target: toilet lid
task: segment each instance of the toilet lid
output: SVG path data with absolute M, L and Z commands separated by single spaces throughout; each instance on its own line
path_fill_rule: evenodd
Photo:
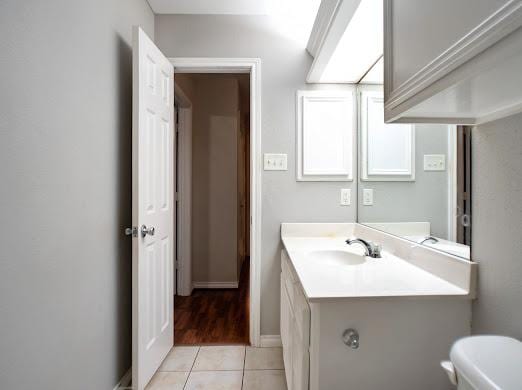
M 487 390 L 491 389 L 514 390 L 518 390 L 522 389 L 522 343 L 516 339 L 500 336 L 471 336 L 457 341 L 453 346 L 450 353 L 450 357 L 459 376 L 463 376 L 474 388 Z

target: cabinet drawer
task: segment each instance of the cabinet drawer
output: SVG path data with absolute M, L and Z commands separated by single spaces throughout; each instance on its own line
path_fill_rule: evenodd
M 293 307 L 294 303 L 294 285 L 296 281 L 294 277 L 293 272 L 289 263 L 289 260 L 285 252 L 286 251 L 282 251 L 281 259 L 282 279 L 282 283 L 281 288 L 285 287 L 286 291 L 288 295 L 290 306 Z
M 293 283 L 298 281 L 297 275 L 295 275 L 295 273 L 290 263 L 290 260 L 285 250 L 281 250 L 281 266 L 283 275 Z

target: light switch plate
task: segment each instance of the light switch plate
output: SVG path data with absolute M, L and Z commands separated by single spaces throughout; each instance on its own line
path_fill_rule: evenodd
M 264 153 L 264 170 L 277 171 L 287 171 L 287 154 L 282 154 Z
M 351 189 L 341 189 L 340 205 L 345 206 L 349 206 L 351 203 Z
M 445 155 L 424 155 L 424 171 L 445 171 Z
M 374 205 L 373 204 L 373 189 L 363 189 L 363 205 L 368 206 Z

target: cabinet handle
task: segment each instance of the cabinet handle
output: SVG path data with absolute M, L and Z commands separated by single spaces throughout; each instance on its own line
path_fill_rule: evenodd
M 351 328 L 345 330 L 342 335 L 343 342 L 348 346 L 353 349 L 358 349 L 359 345 L 359 335 L 357 331 L 357 330 Z

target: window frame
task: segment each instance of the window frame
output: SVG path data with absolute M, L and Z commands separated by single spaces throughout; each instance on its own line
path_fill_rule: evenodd
M 373 174 L 369 172 L 368 127 L 368 117 L 369 99 L 380 100 L 384 107 L 384 98 L 382 88 L 377 88 L 369 86 L 359 86 L 358 101 L 359 112 L 358 116 L 360 145 L 359 146 L 359 175 L 361 181 L 374 182 L 385 182 L 402 181 L 411 182 L 415 181 L 415 166 L 416 162 L 415 155 L 415 126 L 412 124 L 400 124 L 410 128 L 409 142 L 409 157 L 410 166 L 409 173 L 403 173 L 400 171 L 395 171 L 391 170 L 387 173 L 382 172 L 378 174 Z
M 358 107 L 356 88 L 352 86 L 342 88 L 344 90 L 298 90 L 296 94 L 296 178 L 297 181 L 319 182 L 323 181 L 338 182 L 349 182 L 354 181 L 354 173 L 357 162 L 357 135 L 358 131 L 357 127 L 358 123 L 357 119 L 358 115 L 357 105 Z M 305 126 L 304 119 L 306 102 L 316 100 L 328 101 L 329 100 L 337 102 L 348 99 L 351 101 L 352 118 L 351 137 L 351 145 L 346 145 L 343 153 L 347 154 L 350 161 L 350 166 L 347 173 L 339 174 L 330 174 L 326 173 L 314 174 L 306 174 L 304 168 L 304 136 Z

